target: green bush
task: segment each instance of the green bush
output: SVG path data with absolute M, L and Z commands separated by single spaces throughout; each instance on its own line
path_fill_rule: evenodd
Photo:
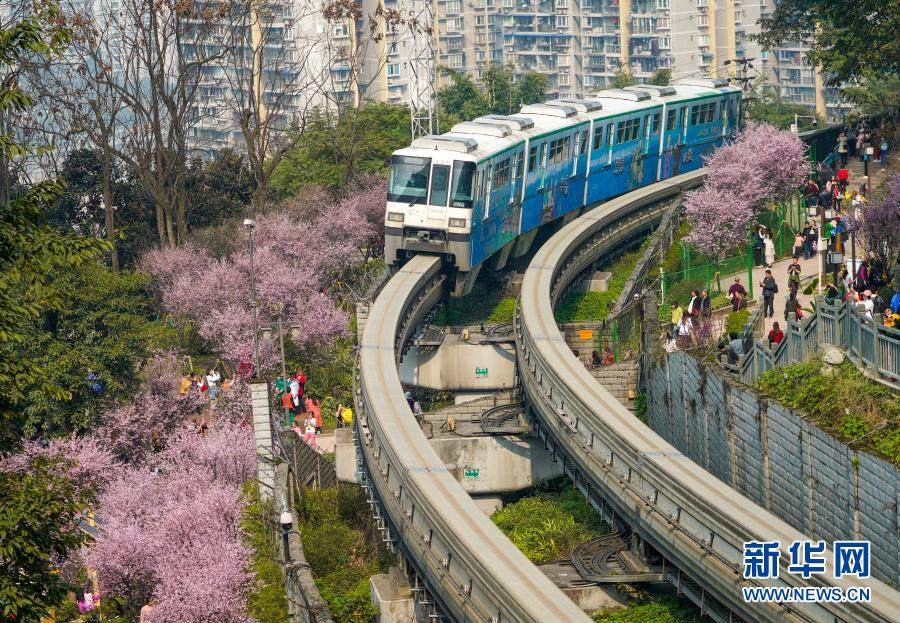
M 822 373 L 823 363 L 818 357 L 807 362 L 770 370 L 757 380 L 756 387 L 763 395 L 778 401 L 791 408 L 805 411 L 821 429 L 836 432 L 843 442 L 858 441 L 853 447 L 882 455 L 894 464 L 900 463 L 900 398 L 882 385 L 866 377 L 849 361 L 833 369 L 833 373 L 827 376 Z
M 529 497 L 509 505 L 493 515 L 492 520 L 532 562 L 538 564 L 568 558 L 575 546 L 589 538 L 591 534 L 582 526 L 577 524 L 573 516 L 565 511 L 557 504 L 539 497 Z
M 385 572 L 390 561 L 377 536 L 362 489 L 351 485 L 340 486 L 316 491 L 306 490 L 300 512 L 304 551 L 317 585 L 335 620 L 340 623 L 373 623 L 379 611 L 371 604 L 369 577 L 373 575 Z
M 694 605 L 685 598 L 679 597 L 666 597 L 657 602 L 648 602 L 634 604 L 622 610 L 606 613 L 599 613 L 593 616 L 594 623 L 699 623 L 702 619 L 700 612 Z
M 812 295 L 816 289 L 818 285 L 819 281 L 818 277 L 812 279 L 810 283 L 802 290 L 803 294 L 808 295 Z
M 636 395 L 635 400 L 635 415 L 642 421 L 646 422 L 647 402 L 647 395 L 642 392 Z
M 605 319 L 613 309 L 639 259 L 644 245 L 640 249 L 624 254 L 606 269 L 612 273 L 606 292 L 571 292 L 562 300 L 556 313 L 556 322 L 596 322 Z
M 749 311 L 742 309 L 742 310 L 730 312 L 727 317 L 725 330 L 727 334 L 736 333 L 740 333 L 749 319 Z
M 499 323 L 512 321 L 515 307 L 515 297 L 505 294 L 501 287 L 491 288 L 481 286 L 463 298 L 449 298 L 436 313 L 433 320 L 434 324 L 442 326 L 457 326 L 482 322 Z
M 265 504 L 259 500 L 257 481 L 253 479 L 246 482 L 243 488 L 243 494 L 248 503 L 244 510 L 241 523 L 244 533 L 244 541 L 251 551 L 251 569 L 254 574 L 253 582 L 247 598 L 248 613 L 259 623 L 281 623 L 288 619 L 288 612 L 285 585 L 281 567 L 276 560 L 276 550 L 277 544 L 271 531 L 262 520 L 263 513 L 273 513 L 271 502 Z

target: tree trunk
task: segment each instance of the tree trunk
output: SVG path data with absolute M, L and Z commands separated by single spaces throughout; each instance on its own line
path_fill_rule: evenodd
M 168 244 L 169 248 L 176 248 L 177 243 L 172 215 L 172 206 L 170 205 L 167 210 L 164 211 L 165 215 L 165 221 Z
M 176 213 L 177 241 L 179 245 L 187 241 L 188 228 L 186 221 L 186 202 L 185 189 L 183 188 L 183 184 L 179 184 L 176 200 Z
M 154 200 L 156 216 L 156 222 L 159 240 L 159 248 L 161 249 L 167 246 L 168 241 L 167 240 L 165 224 L 165 218 L 163 208 L 159 201 Z
M 112 245 L 111 254 L 111 266 L 114 271 L 119 271 L 119 263 L 114 225 L 114 215 L 112 202 L 111 179 L 111 155 L 108 147 L 104 145 L 102 164 L 102 190 L 104 209 L 104 215 L 106 234 L 107 238 Z

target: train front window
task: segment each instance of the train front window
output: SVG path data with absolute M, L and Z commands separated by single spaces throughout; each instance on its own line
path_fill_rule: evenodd
M 388 201 L 402 202 L 410 204 L 425 204 L 427 199 L 430 164 L 432 159 L 428 158 L 406 156 L 393 156 L 391 160 L 391 168 L 388 189 Z
M 450 181 L 450 165 L 434 165 L 432 172 L 430 205 L 439 206 L 446 206 Z
M 473 204 L 473 183 L 476 169 L 475 163 L 459 161 L 454 161 L 452 181 L 451 202 L 452 207 L 466 208 L 471 209 Z

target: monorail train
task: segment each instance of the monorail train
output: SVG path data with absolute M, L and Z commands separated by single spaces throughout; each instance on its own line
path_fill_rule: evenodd
M 643 85 L 602 91 L 591 99 L 559 99 L 523 107 L 520 113 L 506 116 L 488 115 L 454 126 L 448 133 L 420 138 L 392 155 L 385 218 L 385 255 L 388 265 L 402 264 L 409 256 L 421 253 L 446 255 L 457 269 L 456 294 L 467 292 L 484 262 L 497 254 L 498 266 L 527 251 L 539 226 L 644 185 L 702 167 L 702 157 L 736 132 L 741 92 L 723 79 L 682 79 L 674 86 Z

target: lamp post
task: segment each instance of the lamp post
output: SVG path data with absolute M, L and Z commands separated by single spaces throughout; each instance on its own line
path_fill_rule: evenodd
M 282 534 L 283 554 L 283 562 L 285 569 L 285 582 L 289 621 L 294 622 L 296 618 L 294 611 L 294 605 L 290 576 L 293 569 L 293 563 L 290 551 L 289 534 L 292 527 L 292 513 L 287 508 L 286 502 L 283 498 L 281 507 L 285 509 L 280 513 L 279 520 Z
M 257 307 L 257 299 L 255 286 L 254 265 L 254 250 L 252 236 L 252 232 L 255 225 L 254 221 L 248 218 L 243 221 L 248 233 L 249 265 L 252 315 L 252 323 L 254 350 L 254 362 L 253 377 L 258 378 L 259 374 L 259 353 L 258 330 Z

